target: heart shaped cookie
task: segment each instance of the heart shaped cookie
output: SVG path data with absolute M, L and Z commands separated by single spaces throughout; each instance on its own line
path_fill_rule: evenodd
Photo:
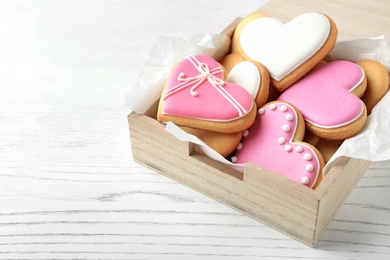
M 332 50 L 335 44 L 337 36 L 337 29 L 335 23 L 328 17 L 319 13 L 306 13 L 297 17 L 285 24 L 281 21 L 265 14 L 253 14 L 242 20 L 235 30 L 232 40 L 232 52 L 237 52 L 243 56 L 246 60 L 255 60 L 263 64 L 269 71 L 271 78 L 271 85 L 275 87 L 278 91 L 283 91 L 304 75 L 312 68 Z
M 310 131 L 322 138 L 332 140 L 339 140 L 351 137 L 363 128 L 367 115 L 365 104 L 356 95 L 361 95 L 366 87 L 366 79 L 363 70 L 356 64 L 352 62 L 341 60 L 330 62 L 318 68 L 313 70 L 283 93 L 279 99 L 290 103 L 297 107 L 302 114 Z
M 303 119 L 299 112 L 290 104 L 280 101 L 273 101 L 260 108 L 254 124 L 245 133 L 238 147 L 234 157 L 232 157 L 232 162 L 237 163 L 243 163 L 252 162 L 301 184 L 311 187 L 315 184 L 324 164 L 322 156 L 317 149 L 307 143 L 301 141 L 304 135 L 305 127 Z
M 210 57 L 203 55 L 197 55 L 195 56 L 188 56 L 173 69 L 166 84 L 160 101 L 157 118 L 160 122 L 171 121 L 180 126 L 184 126 L 206 130 L 227 133 L 236 133 L 248 128 L 253 122 L 256 114 L 256 110 L 253 99 L 245 89 L 235 83 L 224 82 L 224 69 L 220 64 Z
M 226 70 L 228 75 L 227 77 L 227 81 L 240 85 L 248 91 L 254 99 L 258 108 L 265 104 L 268 98 L 269 92 L 269 74 L 267 70 L 263 65 L 256 61 L 245 61 L 243 57 L 237 53 L 231 53 L 223 58 L 220 62 Z
M 363 60 L 356 62 L 359 66 L 363 69 L 367 79 L 367 88 L 364 94 L 361 98 L 365 104 L 367 109 L 368 116 L 374 107 L 383 97 L 389 90 L 390 84 L 390 77 L 389 73 L 384 65 L 379 62 L 375 60 L 371 60 L 367 59 L 368 60 Z

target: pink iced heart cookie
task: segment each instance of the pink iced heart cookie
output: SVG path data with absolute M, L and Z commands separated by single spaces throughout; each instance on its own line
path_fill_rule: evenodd
M 351 137 L 361 130 L 366 120 L 367 112 L 364 103 L 357 97 L 362 95 L 366 87 L 366 80 L 363 70 L 355 63 L 341 60 L 328 63 L 312 71 L 299 81 L 293 85 L 280 96 L 278 99 L 291 103 L 299 109 L 305 119 L 308 129 L 315 134 L 325 139 L 334 140 L 339 140 Z
M 299 112 L 291 105 L 285 102 L 279 101 L 274 101 L 260 108 L 254 124 L 245 132 L 241 142 L 231 160 L 235 163 L 243 163 L 252 162 L 303 185 L 309 187 L 313 187 L 323 167 L 323 158 L 316 148 L 307 143 L 301 141 L 304 135 L 305 128 L 303 119 Z
M 312 68 L 332 50 L 335 44 L 337 36 L 337 29 L 335 23 L 328 16 L 318 13 L 305 13 L 295 18 L 286 24 L 276 18 L 270 17 L 265 14 L 257 13 L 249 16 L 242 20 L 235 30 L 232 40 L 232 52 L 237 52 L 243 56 L 246 60 L 255 60 L 263 64 L 269 71 L 271 78 L 271 85 L 275 87 L 278 91 L 283 91 L 304 75 Z
M 187 57 L 174 68 L 166 84 L 160 101 L 157 118 L 160 122 L 171 121 L 178 125 L 207 130 L 226 133 L 234 133 L 239 132 L 247 128 L 253 123 L 256 113 L 256 111 L 252 97 L 245 89 L 238 85 L 224 81 L 224 69 L 220 64 L 210 57 L 201 55 Z

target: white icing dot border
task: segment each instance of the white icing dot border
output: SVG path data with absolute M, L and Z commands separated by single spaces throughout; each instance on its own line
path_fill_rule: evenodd
M 293 129 L 287 124 L 283 125 L 281 129 L 284 133 L 290 133 L 291 130 L 293 130 L 290 140 L 287 140 L 283 137 L 279 137 L 277 141 L 279 145 L 285 145 L 284 148 L 285 152 L 290 153 L 292 152 L 303 153 L 303 159 L 306 161 L 311 161 L 313 158 L 312 154 L 316 154 L 310 147 L 306 146 L 311 152 L 305 151 L 304 147 L 300 145 L 297 145 L 294 150 L 291 145 L 293 136 L 295 136 L 297 129 L 297 125 L 298 115 L 294 108 L 288 104 L 284 104 L 281 102 L 279 103 L 273 103 L 269 106 L 271 111 L 276 111 L 276 109 L 280 104 L 279 110 L 284 113 L 287 113 L 285 119 L 290 122 L 295 120 L 294 129 Z M 315 169 L 313 163 L 309 163 L 305 165 L 305 169 L 308 173 L 312 173 Z M 302 177 L 301 182 L 302 184 L 306 185 L 310 183 L 310 178 L 306 175 Z M 316 183 L 319 173 L 320 169 L 318 168 L 315 175 L 316 176 L 310 188 Z M 319 160 L 316 155 L 315 157 L 316 161 L 316 165 L 320 165 Z M 262 115 L 266 112 L 265 107 L 264 106 Z
M 284 133 L 289 133 L 292 129 L 291 139 L 287 140 L 283 137 L 278 138 L 277 142 L 280 146 L 286 144 L 284 147 L 285 152 L 290 153 L 292 152 L 303 153 L 305 150 L 303 146 L 299 145 L 296 146 L 295 149 L 289 144 L 294 142 L 292 142 L 292 137 L 295 136 L 297 129 L 297 124 L 296 122 L 293 129 L 287 125 L 283 125 L 281 129 Z M 298 115 L 294 108 L 289 105 L 282 102 L 274 103 L 267 106 L 258 109 L 258 113 L 260 116 L 263 115 L 268 107 L 272 111 L 277 111 L 278 104 L 281 104 L 279 110 L 284 113 L 290 110 L 294 113 L 286 113 L 285 119 L 288 121 L 298 120 Z M 308 146 L 304 146 L 312 153 L 306 152 L 302 156 L 304 160 L 309 161 L 315 160 L 316 165 L 321 165 L 317 156 L 312 157 L 312 154 L 315 154 L 314 150 Z M 312 173 L 315 169 L 313 163 L 308 163 L 305 167 L 306 172 Z M 300 181 L 303 185 L 307 186 L 310 182 L 310 179 L 305 174 Z M 312 188 L 316 182 L 320 173 L 320 169 L 317 167 L 315 178 L 309 188 Z M 239 160 L 235 155 L 231 157 L 231 162 L 235 163 Z M 245 130 L 242 135 L 243 139 L 249 134 L 249 130 Z M 241 150 L 243 147 L 242 141 L 237 146 L 236 150 Z
M 283 131 L 287 133 L 288 131 L 289 133 L 291 129 L 289 125 L 283 125 L 282 128 Z

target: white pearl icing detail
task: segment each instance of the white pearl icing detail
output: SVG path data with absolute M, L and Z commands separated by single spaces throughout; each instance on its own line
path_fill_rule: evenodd
M 287 114 L 286 116 L 286 120 L 291 121 L 293 120 L 293 115 L 291 114 Z
M 243 137 L 246 137 L 249 133 L 248 129 L 247 131 L 246 129 L 243 133 Z
M 284 125 L 283 124 L 282 129 L 284 132 L 289 132 L 291 129 L 289 125 Z
M 264 108 L 260 108 L 258 111 L 259 114 L 262 115 L 265 113 L 265 109 Z
M 301 178 L 301 183 L 305 185 L 307 185 L 309 182 L 310 181 L 308 177 L 306 176 L 305 176 Z
M 294 149 L 299 153 L 303 152 L 303 147 L 302 146 L 298 146 Z
M 285 138 L 281 137 L 278 139 L 278 144 L 284 144 L 286 142 Z
M 236 158 L 238 157 L 235 156 L 231 157 L 231 161 L 234 163 L 236 163 L 238 159 Z
M 287 106 L 283 105 L 280 107 L 280 109 L 282 112 L 286 112 L 288 110 Z
M 271 110 L 275 110 L 277 108 L 276 104 L 271 104 L 270 107 Z
M 286 153 L 287 152 L 291 152 L 293 149 L 290 145 L 286 145 L 285 148 Z
M 307 170 L 305 171 L 312 172 L 314 170 L 314 166 L 311 164 L 307 164 L 305 168 Z
M 308 161 L 310 161 L 312 159 L 312 155 L 308 153 L 305 153 L 304 155 L 304 159 Z
M 241 143 L 239 143 L 236 149 L 239 150 L 241 150 L 243 146 L 243 144 Z

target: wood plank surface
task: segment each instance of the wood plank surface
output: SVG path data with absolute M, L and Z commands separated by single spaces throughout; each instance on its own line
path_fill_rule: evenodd
M 323 236 L 316 249 L 310 248 L 250 218 L 134 162 L 131 155 L 127 118 L 130 111 L 124 105 L 124 98 L 136 81 L 150 49 L 161 35 L 187 32 L 191 34 L 221 32 L 236 16 L 244 16 L 259 8 L 260 1 L 158 0 L 137 1 L 133 0 L 38 1 L 17 0 L 0 2 L 0 253 L 0 259 L 275 259 L 387 259 L 390 251 L 390 162 L 373 163 Z M 389 3 L 385 1 L 326 1 L 320 2 L 335 8 L 341 15 L 352 2 L 364 3 L 363 7 L 355 7 L 348 17 L 360 17 L 374 13 L 382 22 L 388 19 Z M 317 1 L 306 1 L 310 8 L 318 6 Z M 374 29 L 379 23 L 363 22 Z

